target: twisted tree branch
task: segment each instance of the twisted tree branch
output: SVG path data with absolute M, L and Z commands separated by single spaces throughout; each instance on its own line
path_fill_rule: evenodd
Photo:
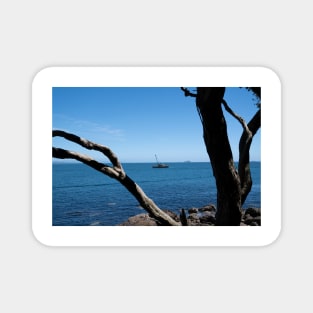
M 58 130 L 53 130 L 52 132 L 52 136 L 55 137 L 57 136 L 62 137 L 68 140 L 78 144 L 85 148 L 89 150 L 93 150 L 98 151 L 102 153 L 109 159 L 112 164 L 114 169 L 118 172 L 120 173 L 121 177 L 125 176 L 125 173 L 119 160 L 117 156 L 107 147 L 90 141 L 86 139 L 80 137 L 74 134 L 68 133 L 64 131 Z
M 244 131 L 240 139 L 239 146 L 239 159 L 238 170 L 240 178 L 241 184 L 241 193 L 242 203 L 244 203 L 252 187 L 252 180 L 250 166 L 250 149 L 252 142 L 254 136 L 261 126 L 261 109 L 259 109 L 249 122 L 247 126 L 250 132 L 248 133 Z
M 227 102 L 226 102 L 223 98 L 222 103 L 227 112 L 231 114 L 235 119 L 237 119 L 242 126 L 244 130 L 249 136 L 252 135 L 248 127 L 248 126 L 243 118 L 237 114 L 228 106 Z
M 252 180 L 250 166 L 250 149 L 253 137 L 261 125 L 261 110 L 260 108 L 247 125 L 244 119 L 237 114 L 228 106 L 227 102 L 223 98 L 222 102 L 227 112 L 231 114 L 233 117 L 239 121 L 243 128 L 243 132 L 240 139 L 239 146 L 239 154 L 238 171 L 240 179 L 241 189 L 241 203 L 244 203 L 251 189 L 252 185 Z
M 154 218 L 158 221 L 160 225 L 169 226 L 180 226 L 181 224 L 177 222 L 157 206 L 132 179 L 127 176 L 118 158 L 108 147 L 98 144 L 77 136 L 77 135 L 58 130 L 54 130 L 51 136 L 59 136 L 76 143 L 90 150 L 96 150 L 102 152 L 112 163 L 113 167 L 99 162 L 88 156 L 79 153 L 58 148 L 52 147 L 52 154 L 54 158 L 65 159 L 74 159 L 85 164 L 98 171 L 118 181 L 135 197 L 143 208 Z

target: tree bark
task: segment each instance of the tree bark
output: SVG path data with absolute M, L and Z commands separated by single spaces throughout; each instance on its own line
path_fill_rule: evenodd
M 244 129 L 244 130 L 240 139 L 239 146 L 239 157 L 238 170 L 240 178 L 241 186 L 241 204 L 243 205 L 252 187 L 252 182 L 250 166 L 250 148 L 252 143 L 253 137 L 261 126 L 261 110 L 260 108 L 247 125 L 249 132 Z
M 213 174 L 216 180 L 217 194 L 217 202 L 216 225 L 225 226 L 236 226 L 240 225 L 241 219 L 241 192 L 240 179 L 235 167 L 227 133 L 227 125 L 223 114 L 222 107 L 223 98 L 225 91 L 225 87 L 198 87 L 197 90 L 196 104 L 203 124 L 204 140 L 208 154 L 210 158 Z

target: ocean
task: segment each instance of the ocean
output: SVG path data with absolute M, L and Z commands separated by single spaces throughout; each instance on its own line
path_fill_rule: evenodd
M 53 171 L 52 186 L 53 190 L 52 203 L 53 217 L 52 226 L 114 226 L 125 221 L 131 216 L 145 212 L 139 205 L 137 200 L 118 182 L 80 163 L 64 163 L 54 162 L 52 166 Z M 167 163 L 169 168 L 152 169 L 152 163 L 129 163 L 123 164 L 124 169 L 129 177 L 133 179 L 156 204 L 162 209 L 169 209 L 177 213 L 182 209 L 188 209 L 194 207 L 200 207 L 210 204 L 216 204 L 216 187 L 210 163 L 202 162 L 184 162 L 180 163 Z M 260 162 L 250 162 L 253 183 L 253 187 L 243 207 L 261 207 L 261 183 Z

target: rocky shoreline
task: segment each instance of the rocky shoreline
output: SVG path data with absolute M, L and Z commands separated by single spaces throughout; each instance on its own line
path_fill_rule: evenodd
M 200 208 L 192 208 L 183 211 L 187 212 L 186 217 L 188 226 L 215 226 L 216 218 L 215 220 L 216 208 L 213 204 L 210 204 Z M 261 226 L 261 208 L 254 208 L 250 207 L 242 210 L 242 218 L 240 226 Z M 144 213 L 131 217 L 126 221 L 117 226 L 158 226 L 157 222 L 154 218 L 150 217 L 148 213 Z M 171 216 L 176 221 L 180 222 L 180 218 L 177 214 L 173 212 L 168 210 L 164 210 L 167 214 Z

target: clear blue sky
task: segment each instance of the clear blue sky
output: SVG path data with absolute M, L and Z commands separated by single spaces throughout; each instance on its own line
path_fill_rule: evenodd
M 53 87 L 53 129 L 59 129 L 74 133 L 79 136 L 110 147 L 118 156 L 122 162 L 154 162 L 156 153 L 161 162 L 200 161 L 209 161 L 205 148 L 202 135 L 202 126 L 195 105 L 195 98 L 185 97 L 179 87 L 153 87 L 149 88 L 145 87 L 109 87 L 98 88 L 64 87 Z M 243 88 L 227 87 L 224 98 L 232 109 L 248 122 L 257 110 L 252 93 Z M 228 135 L 232 148 L 234 160 L 238 161 L 238 147 L 239 139 L 242 133 L 242 126 L 226 112 L 224 112 L 228 125 Z M 71 143 L 62 138 L 54 137 L 53 146 L 76 151 L 89 155 L 101 161 L 106 160 L 99 152 L 89 151 L 76 144 Z M 260 161 L 260 129 L 254 139 L 251 149 L 251 160 Z

